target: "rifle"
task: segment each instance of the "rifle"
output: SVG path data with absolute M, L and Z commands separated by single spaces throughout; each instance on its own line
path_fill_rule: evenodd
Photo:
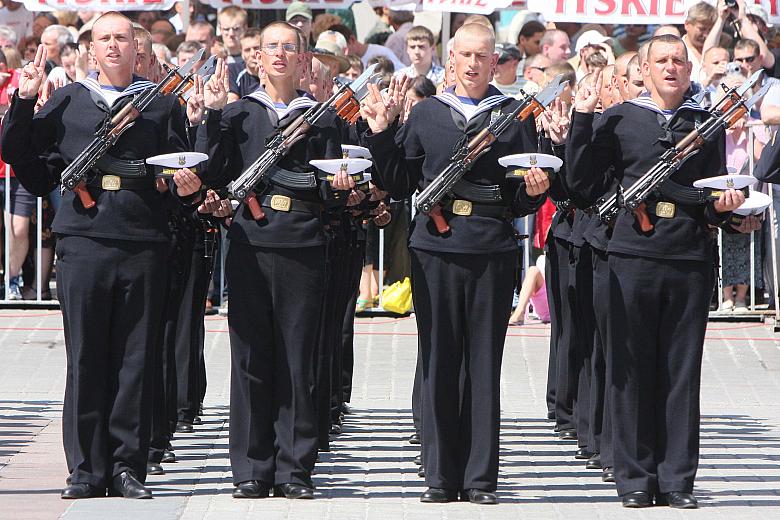
M 163 69 L 167 74 L 173 70 L 180 82 L 170 93 L 175 94 L 179 97 L 179 101 L 181 105 L 186 104 L 189 90 L 194 86 L 195 76 L 201 76 L 206 81 L 207 77 L 211 76 L 214 72 L 216 67 L 217 56 L 212 54 L 194 74 L 187 74 L 183 75 L 164 63 L 161 63 Z
M 442 214 L 440 202 L 450 193 L 455 185 L 471 168 L 480 157 L 487 152 L 492 144 L 515 120 L 523 121 L 532 115 L 539 116 L 549 104 L 563 92 L 568 82 L 562 82 L 563 74 L 556 77 L 549 85 L 535 96 L 527 94 L 521 88 L 522 99 L 517 108 L 508 114 L 503 114 L 469 141 L 462 144 L 455 152 L 448 165 L 418 196 L 415 203 L 416 209 L 426 214 L 432 219 L 437 230 L 441 234 L 448 232 L 450 228 Z
M 86 187 L 87 173 L 95 164 L 117 141 L 122 134 L 132 126 L 141 113 L 145 109 L 159 96 L 173 93 L 191 77 L 191 71 L 194 66 L 203 56 L 206 49 L 202 49 L 185 64 L 169 71 L 167 75 L 153 88 L 144 91 L 136 95 L 131 102 L 124 106 L 117 114 L 112 117 L 97 131 L 93 140 L 64 170 L 61 177 L 63 188 L 74 191 L 78 196 L 84 208 L 89 209 L 95 206 L 95 202 Z
M 285 156 L 293 145 L 305 137 L 307 132 L 322 116 L 331 111 L 348 123 L 353 124 L 359 115 L 360 102 L 368 93 L 367 85 L 379 77 L 373 73 L 378 64 L 374 64 L 366 69 L 360 76 L 350 83 L 341 85 L 337 91 L 327 100 L 311 107 L 282 130 L 276 133 L 269 141 L 264 152 L 235 180 L 228 187 L 228 192 L 236 199 L 246 203 L 254 219 L 258 221 L 265 218 L 265 214 L 253 191 L 267 176 L 272 167 Z
M 647 214 L 645 200 L 665 181 L 682 166 L 684 162 L 698 153 L 706 142 L 711 142 L 723 131 L 739 121 L 766 92 L 770 85 L 766 84 L 747 101 L 743 97 L 755 84 L 763 73 L 759 70 L 740 86 L 729 89 L 723 86 L 727 93 L 717 104 L 710 109 L 710 117 L 698 128 L 692 131 L 662 155 L 658 162 L 630 187 L 624 190 L 619 189 L 598 207 L 599 215 L 602 221 L 613 227 L 622 206 L 633 212 L 643 232 L 648 232 L 654 229 Z

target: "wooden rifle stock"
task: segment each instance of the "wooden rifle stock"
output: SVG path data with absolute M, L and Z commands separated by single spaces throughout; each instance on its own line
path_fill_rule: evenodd
M 250 191 L 244 201 L 249 209 L 252 216 L 255 221 L 259 221 L 265 219 L 266 216 L 263 210 L 261 205 L 257 199 L 254 191 Z
M 450 227 L 447 222 L 443 214 L 441 205 L 437 203 L 431 210 L 428 214 L 429 217 L 433 222 L 439 234 L 443 234 L 450 231 Z
M 641 230 L 646 233 L 651 231 L 655 228 L 650 221 L 647 211 L 647 207 L 645 202 L 642 202 L 633 212 Z
M 96 204 L 94 200 L 88 190 L 84 181 L 81 181 L 73 190 L 79 198 L 82 204 L 85 209 L 89 209 L 93 208 Z

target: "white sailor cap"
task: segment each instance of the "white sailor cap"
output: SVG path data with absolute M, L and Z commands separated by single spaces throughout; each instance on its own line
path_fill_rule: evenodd
M 330 182 L 337 172 L 344 171 L 353 178 L 355 182 L 362 182 L 363 176 L 362 172 L 371 167 L 372 163 L 369 159 L 349 158 L 342 159 L 333 159 L 311 160 L 310 164 L 319 170 L 328 174 L 324 177 L 319 177 Z
M 371 159 L 372 157 L 369 149 L 361 146 L 353 145 L 342 144 L 342 151 L 345 158 L 354 158 Z
M 161 175 L 172 175 L 178 170 L 184 168 L 189 168 L 193 173 L 197 171 L 196 166 L 208 159 L 208 155 L 203 153 L 193 152 L 180 152 L 174 153 L 158 155 L 146 159 L 146 163 L 148 164 L 162 167 Z
M 700 179 L 694 182 L 693 186 L 697 188 L 710 188 L 716 190 L 725 190 L 730 189 L 741 190 L 754 185 L 758 182 L 756 178 L 750 175 L 733 175 L 724 175 L 702 179 Z
M 771 197 L 761 192 L 755 191 L 751 191 L 749 196 L 740 207 L 733 211 L 733 213 L 744 216 L 751 215 L 758 215 L 768 208 L 772 201 Z
M 564 162 L 561 159 L 551 155 L 539 153 L 526 153 L 522 154 L 517 154 L 501 157 L 498 161 L 500 165 L 507 168 L 507 178 L 522 178 L 534 167 L 540 168 L 544 171 L 549 174 L 559 171 Z

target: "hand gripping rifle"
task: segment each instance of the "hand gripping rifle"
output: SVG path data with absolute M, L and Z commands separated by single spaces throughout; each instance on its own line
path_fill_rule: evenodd
M 62 173 L 61 180 L 63 188 L 73 191 L 77 194 L 83 206 L 87 209 L 93 208 L 96 204 L 86 187 L 87 174 L 95 164 L 117 141 L 122 134 L 133 125 L 138 116 L 159 96 L 177 92 L 178 88 L 190 78 L 192 69 L 201 58 L 205 50 L 203 49 L 197 53 L 185 64 L 169 71 L 167 75 L 153 88 L 144 91 L 136 95 L 132 101 L 126 105 L 97 131 L 94 139 L 67 167 Z
M 647 214 L 645 200 L 666 180 L 680 168 L 686 160 L 698 153 L 706 142 L 710 142 L 720 136 L 722 131 L 739 121 L 766 92 L 770 85 L 766 84 L 754 95 L 746 101 L 743 96 L 756 84 L 763 71 L 757 71 L 741 86 L 727 89 L 724 97 L 709 110 L 710 116 L 699 128 L 692 131 L 673 147 L 667 150 L 655 165 L 630 187 L 624 190 L 620 189 L 599 206 L 599 218 L 613 228 L 622 206 L 633 212 L 643 232 L 648 232 L 654 229 Z
M 562 82 L 563 74 L 556 77 L 549 85 L 535 96 L 527 94 L 521 90 L 522 97 L 521 102 L 515 110 L 508 114 L 503 114 L 469 141 L 465 143 L 457 149 L 446 169 L 441 172 L 416 198 L 415 206 L 417 210 L 426 214 L 432 219 L 437 230 L 441 234 L 448 232 L 450 228 L 443 215 L 440 203 L 452 190 L 455 185 L 471 168 L 476 161 L 487 152 L 494 141 L 516 120 L 523 121 L 532 115 L 538 117 L 552 101 L 562 93 L 568 82 Z
M 358 78 L 348 84 L 343 84 L 329 99 L 310 108 L 282 130 L 276 133 L 269 141 L 264 152 L 235 180 L 228 187 L 228 192 L 236 199 L 246 203 L 254 219 L 258 221 L 265 218 L 265 214 L 256 197 L 254 189 L 266 178 L 269 172 L 296 142 L 304 138 L 308 130 L 326 113 L 334 111 L 338 117 L 351 124 L 357 120 L 360 108 L 360 102 L 368 93 L 367 85 L 377 80 L 379 76 L 374 74 L 377 64 L 367 68 Z

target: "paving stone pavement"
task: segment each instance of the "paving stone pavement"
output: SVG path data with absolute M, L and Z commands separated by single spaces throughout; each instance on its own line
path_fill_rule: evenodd
M 178 462 L 165 465 L 167 474 L 148 478 L 156 497 L 148 502 L 106 498 L 69 502 L 58 498 L 66 476 L 60 428 L 65 359 L 60 312 L 0 310 L 0 519 L 198 519 L 260 518 L 265 519 L 434 519 L 668 518 L 780 519 L 780 347 L 770 327 L 760 324 L 712 323 L 709 329 L 705 352 L 702 397 L 703 413 L 701 463 L 696 489 L 701 509 L 683 512 L 666 508 L 627 511 L 618 504 L 613 485 L 601 483 L 600 472 L 585 470 L 583 462 L 572 459 L 576 445 L 557 440 L 543 414 L 549 326 L 534 323 L 508 332 L 503 366 L 500 501 L 498 506 L 475 506 L 468 504 L 425 505 L 417 500 L 424 487 L 412 460 L 418 451 L 406 441 L 412 430 L 409 400 L 416 352 L 415 319 L 364 318 L 357 321 L 355 387 L 344 434 L 334 439 L 332 452 L 323 454 L 315 477 L 317 500 L 232 500 L 228 453 L 229 344 L 224 317 L 207 317 L 206 356 L 209 383 L 203 424 L 192 435 L 178 435 L 174 442 Z

